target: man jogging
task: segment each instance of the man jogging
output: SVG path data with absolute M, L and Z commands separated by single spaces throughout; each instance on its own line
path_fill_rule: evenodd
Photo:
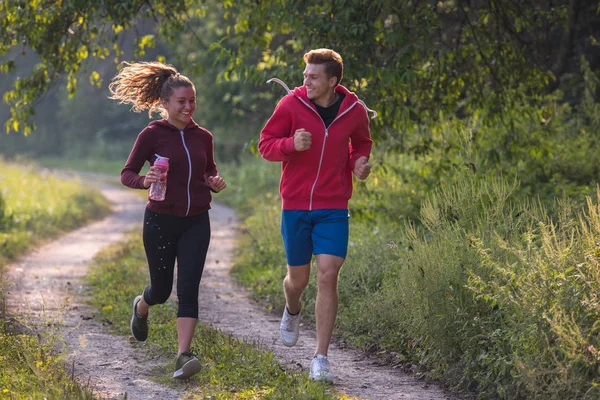
M 338 301 L 337 285 L 339 272 L 347 254 L 349 227 L 348 202 L 352 194 L 352 173 L 362 180 L 367 179 L 371 168 L 368 162 L 372 146 L 367 110 L 373 112 L 354 94 L 340 84 L 343 73 L 343 60 L 339 54 L 329 49 L 310 50 L 304 56 L 305 66 L 303 86 L 291 90 L 281 81 L 275 78 L 270 80 L 281 84 L 289 93 L 281 100 L 261 132 L 258 150 L 265 160 L 282 163 L 280 190 L 282 201 L 282 215 L 281 230 L 288 267 L 283 284 L 286 303 L 280 327 L 282 342 L 287 346 L 294 346 L 298 340 L 301 309 L 301 296 L 309 280 L 312 256 L 316 258 L 318 291 L 315 308 L 317 344 L 309 375 L 312 380 L 334 381 L 327 356 L 337 313 Z

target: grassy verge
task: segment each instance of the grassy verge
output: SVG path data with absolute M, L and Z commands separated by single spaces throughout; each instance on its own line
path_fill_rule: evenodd
M 52 335 L 41 334 L 37 336 L 19 333 L 12 326 L 0 321 L 0 398 L 13 400 L 22 399 L 94 399 L 92 390 L 81 386 L 75 382 L 69 374 L 65 361 L 62 357 L 56 355 L 55 348 L 57 337 Z
M 268 399 L 349 399 L 349 397 L 334 395 L 330 386 L 309 381 L 307 375 L 291 371 L 283 371 L 272 354 L 209 327 L 199 324 L 191 347 L 197 354 L 203 366 L 202 371 L 191 379 L 186 389 L 185 398 L 245 399 L 263 398 Z M 126 336 L 129 332 L 130 302 L 149 280 L 145 255 L 139 232 L 132 232 L 126 241 L 107 248 L 97 256 L 87 281 L 93 290 L 93 303 L 101 312 L 101 318 L 109 320 L 116 333 Z M 166 305 L 152 307 L 151 326 L 148 342 L 143 349 L 149 354 L 176 355 L 176 305 L 168 301 Z M 174 369 L 174 361 L 157 370 L 157 380 L 166 384 L 174 384 L 168 373 Z
M 590 197 L 586 206 L 581 207 L 581 199 L 556 201 L 548 208 L 521 195 L 526 191 L 515 181 L 489 174 L 456 171 L 419 201 L 419 224 L 406 223 L 400 210 L 413 203 L 409 197 L 392 213 L 380 219 L 378 210 L 393 207 L 389 192 L 399 198 L 414 195 L 411 185 L 395 174 L 390 175 L 391 167 L 375 157 L 372 177 L 365 183 L 359 183 L 352 202 L 349 254 L 340 277 L 340 307 L 335 333 L 357 346 L 376 351 L 391 362 L 412 364 L 458 388 L 477 391 L 482 397 L 565 399 L 591 399 L 600 397 L 598 374 L 600 359 L 599 291 L 600 194 Z M 239 188 L 228 201 L 234 205 L 242 204 L 244 230 L 232 276 L 254 291 L 255 296 L 270 308 L 280 311 L 284 304 L 280 283 L 285 271 L 285 260 L 279 232 L 280 211 L 275 176 L 256 174 L 264 160 L 248 160 L 244 167 L 228 171 L 229 186 Z M 313 275 L 304 296 L 306 317 L 311 320 L 316 287 Z M 414 162 L 404 164 L 406 176 L 414 166 Z M 245 185 L 250 170 L 253 177 L 251 188 Z
M 19 166 L 3 163 L 3 169 L 0 173 L 0 250 L 0 267 L 17 256 L 41 241 L 73 229 L 82 225 L 89 220 L 101 217 L 107 213 L 109 209 L 108 202 L 88 187 L 84 187 L 75 180 L 65 180 L 47 172 L 38 173 L 35 166 Z
M 81 171 L 85 171 L 104 174 L 118 177 L 124 165 L 125 160 L 112 160 L 108 161 L 89 158 L 85 159 L 66 159 L 48 158 L 36 159 L 37 163 L 47 168 L 57 168 L 62 170 Z
M 61 179 L 49 173 L 39 173 L 34 165 L 19 166 L 4 162 L 0 175 L 0 279 L 3 266 L 39 243 L 80 226 L 92 219 L 100 217 L 108 212 L 108 203 L 95 192 L 75 181 Z M 72 380 L 68 373 L 62 357 L 56 355 L 55 348 L 56 341 L 61 339 L 50 333 L 41 332 L 36 335 L 24 334 L 23 330 L 6 320 L 6 311 L 3 304 L 5 284 L 0 283 L 0 397 L 11 399 L 63 398 L 74 399 L 92 399 L 91 391 L 81 387 Z

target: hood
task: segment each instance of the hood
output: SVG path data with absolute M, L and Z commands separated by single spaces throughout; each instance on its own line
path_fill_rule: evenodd
M 180 130 L 165 119 L 162 119 L 158 120 L 154 120 L 149 123 L 149 126 L 159 127 L 162 129 L 166 129 L 173 130 L 177 132 L 180 132 Z M 191 119 L 187 126 L 182 130 L 187 131 L 193 129 L 199 128 L 199 125 L 192 119 Z
M 336 86 L 335 91 L 343 94 L 346 96 L 342 103 L 341 108 L 346 108 L 355 103 L 356 102 L 360 103 L 367 111 L 373 114 L 371 119 L 377 118 L 377 112 L 373 110 L 368 108 L 364 102 L 358 98 L 358 97 L 355 93 L 350 91 L 341 84 Z M 292 90 L 287 86 L 285 82 L 277 78 L 272 78 L 267 81 L 267 83 L 275 82 L 279 84 L 286 90 L 289 95 L 300 98 L 303 102 L 308 104 L 312 104 L 306 95 L 306 86 L 297 87 Z

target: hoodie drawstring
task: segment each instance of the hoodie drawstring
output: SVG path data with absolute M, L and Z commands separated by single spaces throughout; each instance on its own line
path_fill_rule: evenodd
M 292 91 L 289 88 L 283 81 L 277 78 L 270 78 L 266 83 L 276 82 L 277 83 L 284 87 L 288 94 L 293 95 Z
M 372 113 L 373 114 L 371 118 L 372 119 L 376 118 L 378 115 L 378 113 L 376 111 L 369 108 L 367 106 L 363 101 L 359 99 L 358 101 L 367 111 Z
M 281 80 L 277 78 L 271 78 L 265 83 L 268 83 L 275 82 L 279 84 L 285 89 L 288 94 L 293 96 L 294 94 L 286 84 L 286 83 Z M 370 118 L 372 119 L 376 118 L 378 115 L 376 111 L 369 108 L 368 107 L 362 100 L 358 99 L 358 102 L 369 112 L 373 114 L 374 115 Z

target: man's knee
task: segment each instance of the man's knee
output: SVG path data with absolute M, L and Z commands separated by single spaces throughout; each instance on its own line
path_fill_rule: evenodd
M 336 288 L 337 286 L 339 275 L 339 270 L 335 269 L 329 269 L 331 270 L 319 271 L 317 275 L 317 282 L 319 289 Z
M 306 287 L 308 284 L 308 278 L 302 277 L 292 277 L 292 276 L 288 274 L 286 278 L 287 283 L 296 291 L 303 291 Z
M 310 275 L 310 266 L 300 266 L 298 267 L 288 267 L 288 273 L 285 279 L 290 286 L 297 291 L 301 291 L 305 289 L 308 284 Z
M 329 263 L 322 265 L 318 266 L 317 277 L 317 283 L 319 290 L 328 290 L 326 289 L 336 290 L 337 286 L 342 262 L 337 261 L 334 263 Z

